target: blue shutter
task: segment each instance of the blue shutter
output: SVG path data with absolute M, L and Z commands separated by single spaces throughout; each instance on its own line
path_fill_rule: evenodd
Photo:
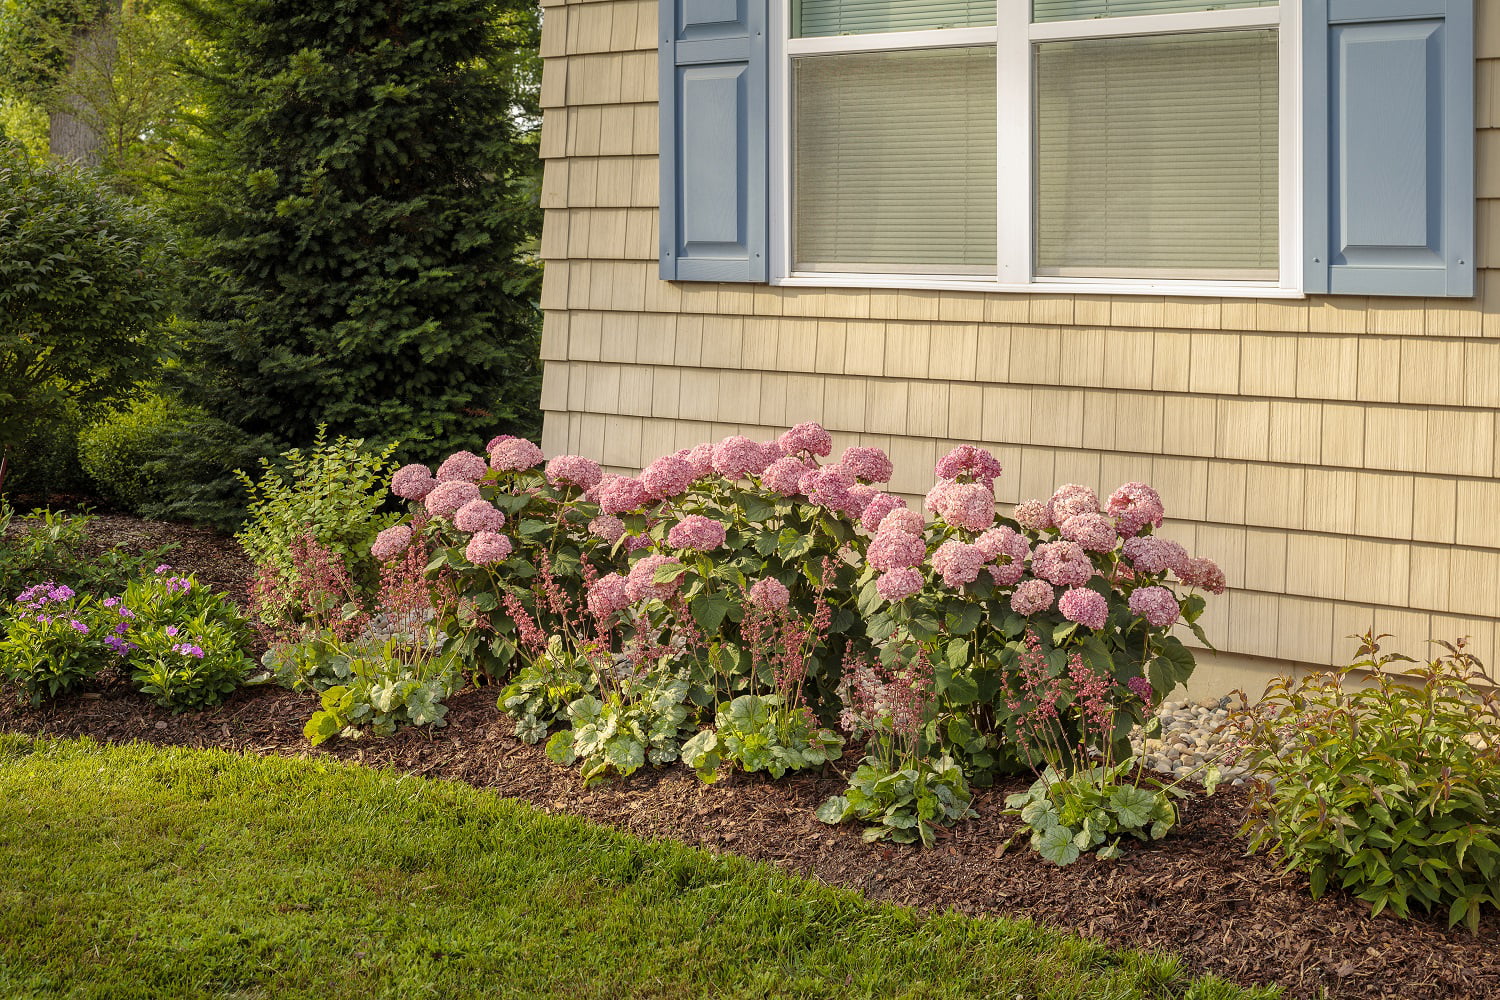
M 659 69 L 660 82 L 661 278 L 671 280 L 762 282 L 768 280 L 768 87 L 767 0 L 660 0 Z
M 1472 0 L 1304 0 L 1304 42 L 1305 287 L 1308 292 L 1411 296 L 1472 296 L 1474 292 L 1474 45 Z

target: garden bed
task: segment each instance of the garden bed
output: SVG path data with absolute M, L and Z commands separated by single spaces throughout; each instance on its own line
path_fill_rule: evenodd
M 1025 782 L 976 793 L 977 818 L 960 824 L 931 850 L 865 845 L 854 827 L 829 828 L 813 818 L 812 809 L 845 786 L 839 776 L 790 776 L 775 783 L 737 773 L 706 787 L 682 767 L 643 772 L 627 782 L 584 791 L 575 772 L 550 762 L 539 747 L 517 742 L 511 721 L 496 711 L 493 689 L 468 690 L 452 699 L 448 727 L 435 731 L 407 729 L 385 740 L 336 741 L 320 751 L 308 748 L 301 727 L 316 705 L 313 697 L 270 688 L 241 690 L 219 709 L 176 716 L 154 707 L 122 684 L 35 709 L 19 707 L 13 690 L 0 695 L 0 728 L 13 732 L 289 755 L 328 755 L 430 777 L 459 780 L 554 811 L 578 815 L 643 836 L 657 836 L 762 860 L 878 898 L 923 908 L 1022 916 L 1119 945 L 1180 953 L 1194 968 L 1248 985 L 1277 983 L 1295 997 L 1404 998 L 1500 997 L 1500 926 L 1490 917 L 1476 937 L 1433 921 L 1370 917 L 1365 903 L 1337 891 L 1311 901 L 1304 878 L 1281 873 L 1266 857 L 1244 857 L 1243 842 L 1235 836 L 1244 801 L 1238 788 L 1185 803 L 1182 826 L 1157 845 L 1132 844 L 1121 862 L 1084 858 L 1068 868 L 1054 868 L 1020 843 L 1003 848 L 1015 820 L 1000 815 L 1002 796 Z

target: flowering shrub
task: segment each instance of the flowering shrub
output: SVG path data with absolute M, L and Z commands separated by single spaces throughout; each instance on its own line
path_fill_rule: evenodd
M 106 631 L 100 626 L 101 609 L 90 597 L 77 595 L 71 588 L 48 582 L 31 586 L 18 595 L 8 610 L 10 619 L 6 638 L 0 641 L 0 675 L 17 684 L 32 704 L 76 689 L 113 661 L 113 653 L 105 641 Z
M 1354 664 L 1335 671 L 1273 680 L 1256 706 L 1246 703 L 1230 717 L 1253 775 L 1250 813 L 1243 829 L 1254 849 L 1270 847 L 1281 855 L 1288 869 L 1307 872 L 1315 897 L 1332 884 L 1356 893 L 1377 914 L 1387 908 L 1405 918 L 1414 905 L 1427 912 L 1446 906 L 1450 926 L 1463 922 L 1477 934 L 1483 908 L 1500 909 L 1500 692 L 1462 642 L 1443 645 L 1444 655 L 1396 674 L 1392 665 L 1410 658 L 1380 652 L 1380 636 L 1366 634 Z M 1372 684 L 1361 684 L 1361 671 L 1371 671 Z
M 524 668 L 502 691 L 498 701 L 498 706 L 516 721 L 516 735 L 523 743 L 536 744 L 547 736 L 550 726 L 566 715 L 566 708 L 581 696 L 598 693 L 592 666 L 586 658 L 577 656 L 565 646 L 561 636 L 550 636 L 546 654 Z
M 127 655 L 132 681 L 136 688 L 162 706 L 179 712 L 216 705 L 241 685 L 252 662 L 244 653 L 239 638 L 229 626 L 206 612 L 179 625 L 151 625 L 129 629 L 128 641 L 134 648 Z
M 68 514 L 39 508 L 21 516 L 0 497 L 0 594 L 13 595 L 37 580 L 45 580 L 68 586 L 81 593 L 116 593 L 132 579 L 156 565 L 176 546 L 172 544 L 135 554 L 114 546 L 95 553 L 89 543 L 90 513 Z M 5 628 L 4 614 L 0 611 L 0 634 Z

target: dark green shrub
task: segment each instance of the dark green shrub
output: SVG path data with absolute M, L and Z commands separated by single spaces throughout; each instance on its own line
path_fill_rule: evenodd
M 184 405 L 171 397 L 154 395 L 138 399 L 85 429 L 78 439 L 78 460 L 101 495 L 128 510 L 138 512 L 149 506 L 158 505 L 173 495 L 182 477 L 193 478 L 191 472 L 164 461 L 164 455 L 169 449 L 172 432 L 185 424 L 207 419 L 202 411 Z
M 1252 770 L 1262 776 L 1252 784 L 1252 810 L 1244 828 L 1253 848 L 1270 847 L 1280 854 L 1288 868 L 1307 872 L 1315 897 L 1332 884 L 1355 893 L 1378 913 L 1387 908 L 1405 918 L 1413 906 L 1428 911 L 1446 907 L 1450 926 L 1463 921 L 1476 934 L 1484 906 L 1500 910 L 1500 694 L 1460 641 L 1437 659 L 1394 675 L 1389 665 L 1410 658 L 1380 653 L 1379 636 L 1365 635 L 1358 662 L 1337 671 L 1272 681 L 1259 705 L 1245 705 L 1233 717 Z M 1362 686 L 1357 671 L 1374 671 L 1370 683 Z
M 89 173 L 72 168 L 37 165 L 15 144 L 0 142 L 0 452 L 16 452 L 74 410 L 86 417 L 110 402 L 133 394 L 136 383 L 156 365 L 164 323 L 175 302 L 176 249 L 170 233 L 152 213 L 115 193 Z
M 89 535 L 90 514 L 73 515 L 41 509 L 22 516 L 0 500 L 0 601 L 14 596 L 24 589 L 46 580 L 65 585 L 81 592 L 118 593 L 134 578 L 160 564 L 175 544 L 133 553 L 116 546 L 102 548 L 91 542 Z M 0 629 L 4 628 L 4 615 L 0 612 Z
M 315 425 L 374 442 L 402 441 L 413 458 L 430 458 L 499 431 L 536 422 L 538 312 L 532 297 L 535 268 L 526 248 L 537 230 L 532 139 L 531 94 L 511 60 L 505 28 L 535 23 L 536 7 L 518 0 L 373 0 L 353 5 L 329 0 L 185 0 L 181 4 L 202 37 L 202 128 L 180 202 L 195 244 L 191 305 L 195 342 L 194 401 L 253 436 L 268 435 L 280 447 L 305 444 Z
M 78 461 L 78 440 L 83 421 L 76 404 L 59 391 L 49 419 L 34 421 L 12 442 L 3 489 L 6 495 L 44 501 L 55 495 L 75 493 L 89 488 L 89 481 Z

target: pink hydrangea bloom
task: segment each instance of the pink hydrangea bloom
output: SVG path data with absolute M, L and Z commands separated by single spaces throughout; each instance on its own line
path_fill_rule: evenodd
M 997 564 L 989 568 L 990 575 L 996 584 L 1002 586 L 1014 586 L 1025 573 L 1025 561 L 1030 555 L 1030 548 L 1025 537 L 1007 526 L 987 530 L 974 541 L 987 561 Z
M 846 507 L 846 511 L 851 517 L 856 519 L 861 518 L 866 507 L 872 499 L 881 494 L 876 487 L 862 483 L 857 483 L 848 489 L 849 502 Z
M 1200 558 L 1185 558 L 1174 570 L 1181 581 L 1189 586 L 1205 590 L 1214 595 L 1222 594 L 1226 588 L 1226 578 L 1221 568 L 1212 559 Z
M 933 473 L 940 479 L 956 480 L 962 477 L 992 485 L 994 480 L 1002 474 L 1003 468 L 990 451 L 975 445 L 959 445 L 938 461 Z
M 1147 526 L 1160 527 L 1165 517 L 1164 505 L 1158 492 L 1144 483 L 1130 482 L 1120 486 L 1108 498 L 1106 510 L 1114 517 L 1120 533 L 1127 537 L 1135 536 Z
M 1148 623 L 1156 627 L 1166 627 L 1176 622 L 1180 614 L 1180 607 L 1174 595 L 1169 589 L 1159 586 L 1149 586 L 1136 589 L 1131 594 L 1128 601 L 1129 608 L 1133 614 L 1145 618 Z
M 1061 533 L 1064 539 L 1076 542 L 1087 551 L 1098 552 L 1109 552 L 1113 550 L 1119 537 L 1112 519 L 1100 513 L 1085 513 L 1071 517 L 1061 525 Z
M 603 622 L 612 615 L 627 608 L 631 602 L 626 578 L 618 573 L 611 573 L 596 580 L 587 595 L 587 605 L 590 612 L 598 621 Z
M 897 568 L 882 573 L 876 580 L 876 592 L 886 601 L 894 603 L 919 593 L 925 585 L 925 579 L 920 570 L 913 568 Z
M 879 530 L 880 534 L 899 533 L 911 535 L 921 538 L 925 535 L 925 523 L 921 514 L 904 506 L 893 510 L 881 521 Z
M 1108 603 L 1105 597 L 1096 591 L 1085 587 L 1075 587 L 1064 592 L 1058 602 L 1059 609 L 1065 618 L 1096 630 L 1104 628 L 1108 619 Z
M 942 544 L 933 554 L 932 563 L 934 571 L 940 575 L 947 586 L 955 588 L 974 582 L 977 578 L 986 561 L 984 555 L 977 546 L 954 539 L 950 539 Z
M 1126 540 L 1123 549 L 1124 555 L 1137 573 L 1157 574 L 1166 572 L 1184 564 L 1188 557 L 1185 549 L 1178 542 L 1152 535 L 1134 537 Z
M 778 443 L 783 453 L 789 456 L 805 453 L 821 457 L 830 456 L 832 449 L 832 438 L 830 433 L 819 424 L 814 422 L 804 422 L 796 425 L 780 436 Z
M 1094 575 L 1093 563 L 1081 547 L 1074 542 L 1062 540 L 1036 546 L 1032 558 L 1032 568 L 1035 575 L 1057 586 L 1082 586 Z
M 802 459 L 788 456 L 772 462 L 764 471 L 761 476 L 762 485 L 769 491 L 785 496 L 797 495 L 802 477 L 807 474 L 812 467 Z
M 451 517 L 464 505 L 480 498 L 479 486 L 461 479 L 438 484 L 426 497 L 424 503 L 428 514 L 435 517 Z
M 681 584 L 681 576 L 669 583 L 658 584 L 654 582 L 655 573 L 662 567 L 680 565 L 680 559 L 659 554 L 646 556 L 635 563 L 630 569 L 627 580 L 627 593 L 632 601 L 668 600 L 676 593 Z
M 861 526 L 868 532 L 873 533 L 877 531 L 883 521 L 892 511 L 907 507 L 904 498 L 881 492 L 876 494 L 867 501 L 861 513 Z
M 1051 517 L 1047 502 L 1039 499 L 1030 499 L 1019 504 L 1014 511 L 1014 518 L 1025 529 L 1036 532 L 1042 532 L 1055 529 L 1055 525 Z
M 584 490 L 590 489 L 601 481 L 603 473 L 598 463 L 585 457 L 574 455 L 563 455 L 548 461 L 545 472 L 548 482 L 555 486 L 574 486 Z
M 543 453 L 537 445 L 526 439 L 512 437 L 492 442 L 489 449 L 491 466 L 498 471 L 521 471 L 531 469 L 541 464 L 544 458 Z
M 471 563 L 477 566 L 491 565 L 505 561 L 512 553 L 512 545 L 508 537 L 491 531 L 479 531 L 472 536 L 465 550 L 465 557 Z
M 612 515 L 636 511 L 645 506 L 649 499 L 646 488 L 639 480 L 622 476 L 615 476 L 601 482 L 597 490 L 598 503 L 601 513 Z
M 515 439 L 515 435 L 503 434 L 492 437 L 485 446 L 485 451 L 487 454 L 492 452 L 502 443 L 506 441 Z
M 453 517 L 454 524 L 458 529 L 467 532 L 490 531 L 500 531 L 505 525 L 505 515 L 489 502 L 482 499 L 475 499 L 461 506 Z
M 698 477 L 692 463 L 676 455 L 669 455 L 657 459 L 644 470 L 639 478 L 649 500 L 659 500 L 678 496 L 685 492 Z
M 740 435 L 731 435 L 714 446 L 712 460 L 714 469 L 728 478 L 738 480 L 750 475 L 757 475 L 763 472 L 769 463 L 765 451 L 759 443 Z
M 715 472 L 713 459 L 715 446 L 709 443 L 703 443 L 678 452 L 677 456 L 689 462 L 693 467 L 695 474 L 695 479 L 702 479 L 711 475 Z
M 923 510 L 937 514 L 941 514 L 947 503 L 947 497 L 950 490 L 957 485 L 954 481 L 945 479 L 937 482 L 930 488 L 924 499 Z
M 856 485 L 854 478 L 846 469 L 836 464 L 821 467 L 805 474 L 799 483 L 799 489 L 813 502 L 836 512 L 853 513 L 856 502 L 850 495 L 850 488 Z
M 789 604 L 790 594 L 788 589 L 776 579 L 768 577 L 758 581 L 749 589 L 748 596 L 750 603 L 765 610 L 777 610 L 786 608 Z
M 405 551 L 409 546 L 412 536 L 412 528 L 407 525 L 396 525 L 380 531 L 371 547 L 371 553 L 377 560 L 384 561 L 391 559 Z
M 1127 680 L 1126 685 L 1129 690 L 1148 705 L 1152 704 L 1156 694 L 1149 681 L 1143 677 L 1132 677 Z
M 1098 496 L 1092 489 L 1078 484 L 1067 484 L 1058 488 L 1049 502 L 1049 515 L 1053 523 L 1059 526 L 1064 525 L 1069 518 L 1086 513 L 1098 513 L 1100 509 Z
M 409 464 L 399 469 L 392 477 L 391 490 L 396 496 L 410 500 L 422 500 L 439 484 L 427 466 L 418 464 Z
M 888 482 L 893 474 L 893 465 L 890 459 L 882 449 L 875 447 L 849 447 L 842 453 L 839 463 L 859 481 L 867 484 Z
M 726 537 L 726 530 L 723 523 L 701 515 L 693 514 L 685 517 L 672 527 L 668 534 L 668 544 L 674 548 L 701 551 L 710 551 L 723 545 Z
M 921 565 L 926 557 L 926 544 L 922 537 L 901 531 L 887 531 L 882 529 L 871 542 L 866 553 L 866 561 L 877 570 L 885 571 Z
M 489 470 L 488 464 L 484 458 L 467 451 L 460 451 L 450 456 L 440 465 L 436 477 L 438 482 L 461 480 L 476 482 L 483 478 Z
M 942 494 L 940 514 L 951 526 L 974 532 L 984 531 L 993 525 L 996 517 L 995 498 L 991 487 L 984 482 L 954 483 Z
M 622 537 L 626 529 L 624 522 L 616 516 L 606 514 L 594 518 L 590 521 L 588 529 L 591 534 L 612 545 Z
M 633 553 L 642 549 L 650 548 L 653 544 L 653 540 L 649 534 L 644 534 L 640 535 L 631 535 L 626 537 L 624 541 L 624 548 L 627 553 Z
M 1025 618 L 1047 611 L 1052 605 L 1055 591 L 1049 584 L 1043 580 L 1033 578 L 1020 583 L 1012 594 L 1010 604 L 1013 611 Z

